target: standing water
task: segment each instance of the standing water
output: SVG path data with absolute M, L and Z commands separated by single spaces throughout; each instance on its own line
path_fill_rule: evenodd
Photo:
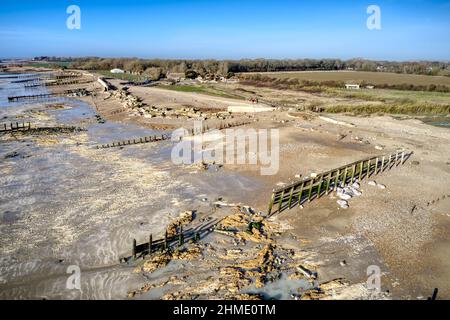
M 183 211 L 196 209 L 211 210 L 209 202 L 203 202 L 203 198 L 213 199 L 219 194 L 231 201 L 238 201 L 240 196 L 259 189 L 256 181 L 233 174 L 220 172 L 200 178 L 170 164 L 171 141 L 165 142 L 102 150 L 95 149 L 93 145 L 157 134 L 157 132 L 132 125 L 108 122 L 98 124 L 96 113 L 88 103 L 74 99 L 60 98 L 37 102 L 8 102 L 8 97 L 48 93 L 47 88 L 40 86 L 24 89 L 24 83 L 13 82 L 17 79 L 2 75 L 0 79 L 0 123 L 28 121 L 35 125 L 55 126 L 68 125 L 85 128 L 85 131 L 49 136 L 45 135 L 5 134 L 0 136 L 0 298 L 33 299 L 124 299 L 128 291 L 141 286 L 144 279 L 131 271 L 133 266 L 119 264 L 119 258 L 130 252 L 132 240 L 136 239 L 140 244 L 148 239 L 149 234 L 161 237 L 167 225 Z M 80 268 L 80 289 L 70 286 L 70 276 L 74 269 Z

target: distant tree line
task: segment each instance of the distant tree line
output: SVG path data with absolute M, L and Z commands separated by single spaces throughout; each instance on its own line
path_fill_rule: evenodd
M 72 63 L 69 67 L 90 70 L 110 70 L 114 68 L 119 68 L 133 73 L 142 74 L 148 73 L 154 77 L 163 76 L 169 73 L 187 73 L 191 76 L 195 74 L 202 76 L 209 74 L 215 74 L 230 77 L 236 73 L 259 72 L 305 71 L 323 71 L 344 70 L 389 72 L 406 74 L 437 75 L 450 76 L 450 62 L 428 61 L 407 62 L 375 61 L 360 59 L 343 60 L 337 59 L 306 59 L 286 60 L 264 59 L 242 60 L 175 60 L 124 58 L 100 58 L 96 57 L 74 58 L 48 57 L 36 57 L 35 61 L 67 61 Z

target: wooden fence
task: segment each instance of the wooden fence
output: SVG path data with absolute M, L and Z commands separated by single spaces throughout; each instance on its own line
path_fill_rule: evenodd
M 82 131 L 86 131 L 86 129 L 84 128 L 72 126 L 63 126 L 45 127 L 47 126 L 39 127 L 30 123 L 31 122 L 25 123 L 26 122 L 21 123 L 15 122 L 17 123 L 4 124 L 0 124 L 0 133 L 19 132 L 17 131 L 24 132 L 28 132 L 32 134 L 47 133 L 62 133 Z
M 66 91 L 60 93 L 40 94 L 36 95 L 18 96 L 8 97 L 8 101 L 10 102 L 14 102 L 21 101 L 45 99 L 54 97 L 71 95 L 72 94 L 86 94 L 88 90 L 84 89 L 77 89 L 75 90 L 64 90 Z
M 414 153 L 403 151 L 392 154 L 373 157 L 362 160 L 319 174 L 313 178 L 308 178 L 295 182 L 283 187 L 273 190 L 272 196 L 268 208 L 268 216 L 284 211 L 319 198 L 323 195 L 327 195 L 332 191 L 337 191 L 337 187 L 344 187 L 356 181 L 361 181 L 374 175 L 379 174 L 403 163 Z
M 178 228 L 178 234 L 169 237 L 167 231 L 166 231 L 163 239 L 154 239 L 152 234 L 149 235 L 148 241 L 138 245 L 136 239 L 132 239 L 131 254 L 119 259 L 121 263 L 130 261 L 149 256 L 153 253 L 160 251 L 169 250 L 174 247 L 181 246 L 190 240 L 195 241 L 199 241 L 213 230 L 214 226 L 220 221 L 216 219 L 205 224 L 183 231 L 181 224 Z
M 83 84 L 87 84 L 93 82 L 91 81 L 73 80 L 69 80 L 71 81 L 62 81 L 50 82 L 44 83 L 44 86 L 61 86 L 66 85 Z
M 116 142 L 109 143 L 96 146 L 96 149 L 103 149 L 119 147 L 141 144 L 149 143 L 167 140 L 171 139 L 170 135 L 164 134 L 160 135 L 162 136 L 157 136 L 157 135 L 142 137 L 138 138 Z

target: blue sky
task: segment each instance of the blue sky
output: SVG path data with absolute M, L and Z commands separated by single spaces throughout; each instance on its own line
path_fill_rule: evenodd
M 102 56 L 111 57 L 130 56 L 146 58 L 204 58 L 227 59 L 254 58 L 348 58 L 359 57 L 373 59 L 400 60 L 450 60 L 450 0 L 374 0 L 370 1 L 350 0 L 331 1 L 311 0 L 274 1 L 236 0 L 149 0 L 145 1 L 129 0 L 33 0 L 2 0 L 0 7 L 0 57 L 29 57 L 41 55 L 70 56 Z M 368 16 L 366 9 L 371 3 L 381 7 L 381 30 L 367 30 L 366 23 Z M 66 26 L 67 6 L 77 4 L 81 10 L 81 30 L 69 30 Z

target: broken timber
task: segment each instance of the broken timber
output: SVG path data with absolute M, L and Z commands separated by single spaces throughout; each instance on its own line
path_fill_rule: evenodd
M 33 126 L 30 122 L 26 123 L 24 122 L 20 123 L 16 122 L 15 123 L 5 124 L 0 124 L 0 133 L 26 132 L 33 134 L 38 134 L 46 133 L 50 134 L 55 133 L 64 133 L 69 132 L 86 131 L 86 129 L 78 127 L 70 126 L 41 127 Z
M 349 164 L 333 170 L 318 174 L 316 177 L 308 178 L 274 190 L 268 208 L 268 217 L 272 214 L 279 213 L 319 198 L 323 195 L 327 195 L 332 191 L 337 191 L 337 187 L 344 187 L 356 181 L 361 181 L 374 175 L 379 174 L 403 163 L 414 153 L 403 151 L 388 155 L 372 157 Z
M 59 93 L 41 94 L 37 95 L 19 96 L 8 97 L 8 101 L 10 102 L 14 102 L 26 100 L 36 100 L 50 98 L 54 97 L 63 96 L 82 94 L 86 94 L 88 90 L 84 89 L 79 89 L 75 90 L 67 90 L 63 92 Z

